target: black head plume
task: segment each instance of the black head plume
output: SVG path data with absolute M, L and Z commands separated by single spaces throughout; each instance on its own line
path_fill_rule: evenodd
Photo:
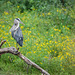
M 20 21 L 19 17 L 18 19 L 17 17 L 16 20 Z

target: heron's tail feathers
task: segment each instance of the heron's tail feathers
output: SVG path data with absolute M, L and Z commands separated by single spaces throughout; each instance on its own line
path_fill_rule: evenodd
M 23 45 L 23 37 L 20 37 L 19 41 L 16 42 L 22 47 Z

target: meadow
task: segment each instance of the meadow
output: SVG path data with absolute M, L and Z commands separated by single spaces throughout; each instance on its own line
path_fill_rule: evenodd
M 74 75 L 75 73 L 75 34 L 74 36 L 75 28 L 75 11 L 72 9 L 69 10 L 65 8 L 61 9 L 59 8 L 55 8 L 50 11 L 51 12 L 43 13 L 38 13 L 36 8 L 31 11 L 25 11 L 22 13 L 20 13 L 20 10 L 14 13 L 10 11 L 11 12 L 4 11 L 0 16 L 0 42 L 2 38 L 7 41 L 2 47 L 2 48 L 11 47 L 11 46 L 16 47 L 16 42 L 12 37 L 10 32 L 9 31 L 13 24 L 15 18 L 20 18 L 21 20 L 25 25 L 20 24 L 21 29 L 23 34 L 24 41 L 23 42 L 23 47 L 21 47 L 19 46 L 20 49 L 19 50 L 22 54 L 34 62 L 47 71 L 52 75 Z M 27 73 L 27 64 L 19 58 L 17 56 L 10 54 L 3 54 L 0 59 L 0 75 L 32 75 L 40 75 L 42 74 L 38 70 L 31 66 L 29 68 L 28 74 Z M 17 6 L 17 10 L 19 7 L 20 6 Z

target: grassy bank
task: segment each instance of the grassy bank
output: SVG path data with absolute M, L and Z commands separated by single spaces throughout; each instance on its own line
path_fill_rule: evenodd
M 63 9 L 56 8 L 51 11 L 46 13 L 37 13 L 37 10 L 35 9 L 32 10 L 34 11 L 25 11 L 22 13 L 20 13 L 20 11 L 14 13 L 5 11 L 4 12 L 1 16 L 0 14 L 0 39 L 2 38 L 7 41 L 2 47 L 2 48 L 6 47 L 10 47 L 12 46 L 16 47 L 16 41 L 11 37 L 11 33 L 9 31 L 13 24 L 14 19 L 16 18 L 20 18 L 21 20 L 25 25 L 20 25 L 20 26 L 22 30 L 23 35 L 24 39 L 23 46 L 22 48 L 21 46 L 19 51 L 24 55 L 43 68 L 47 71 L 52 75 L 73 75 L 75 74 L 74 70 L 75 66 L 75 47 L 75 37 L 74 33 L 75 25 L 74 21 L 75 17 L 74 13 L 75 11 L 73 10 L 68 10 L 63 8 Z M 26 75 L 27 73 L 27 65 L 22 60 L 15 56 L 11 54 L 3 54 L 0 59 L 0 72 L 1 74 L 14 75 Z M 36 69 L 30 66 L 28 75 L 40 75 L 41 73 Z M 19 8 L 18 6 L 17 8 Z

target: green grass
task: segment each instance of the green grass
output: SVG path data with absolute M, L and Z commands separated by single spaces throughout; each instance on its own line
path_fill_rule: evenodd
M 73 40 L 75 40 L 74 36 L 75 37 L 74 33 L 73 33 L 75 28 L 74 19 L 75 19 L 74 10 L 70 10 L 72 11 L 62 8 L 64 9 L 62 9 L 57 8 L 47 13 L 42 13 L 38 14 L 36 10 L 30 11 L 24 11 L 24 13 L 20 13 L 19 11 L 14 13 L 14 14 L 10 12 L 9 13 L 5 11 L 1 16 L 0 14 L 0 39 L 2 38 L 7 41 L 2 47 L 2 48 L 7 47 L 12 47 L 10 46 L 16 47 L 16 42 L 12 37 L 9 31 L 13 24 L 14 19 L 16 18 L 20 18 L 21 20 L 25 25 L 20 25 L 20 26 L 22 30 L 23 36 L 24 38 L 23 47 L 20 47 L 20 49 L 19 51 L 24 55 L 34 62 L 47 71 L 52 75 L 72 75 L 74 74 L 75 62 L 74 64 L 75 60 L 74 61 L 75 57 L 75 41 Z M 26 75 L 27 73 L 27 64 L 22 60 L 16 56 L 15 56 L 11 54 L 3 54 L 0 59 L 0 74 L 13 75 Z M 40 75 L 42 74 L 38 70 L 31 66 L 30 66 L 29 70 L 28 75 Z M 73 11 L 72 12 L 72 13 L 69 12 Z

